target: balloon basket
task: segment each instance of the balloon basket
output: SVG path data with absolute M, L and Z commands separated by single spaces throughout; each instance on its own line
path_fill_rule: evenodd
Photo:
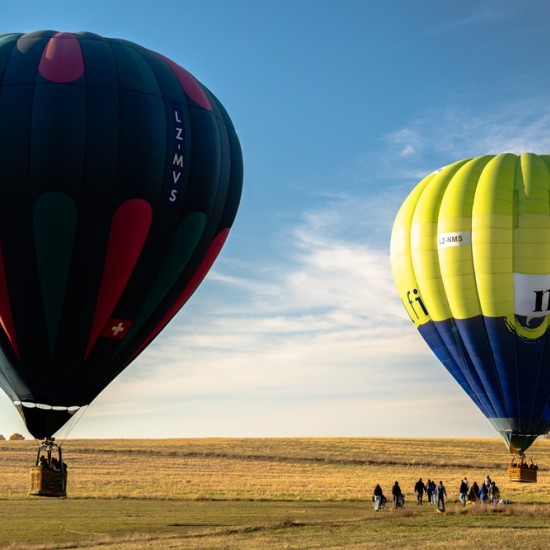
M 520 457 L 519 460 L 514 459 L 508 469 L 508 478 L 510 482 L 537 483 L 537 477 L 538 467 L 532 461 L 528 465 L 524 457 Z
M 62 452 L 61 447 L 54 442 L 54 438 L 47 438 L 39 447 L 35 465 L 31 470 L 31 486 L 29 494 L 33 496 L 60 497 L 66 497 L 67 477 L 67 470 L 62 458 Z
M 58 497 L 66 497 L 67 474 L 66 471 L 62 472 L 55 472 L 44 466 L 36 466 L 31 469 L 31 488 L 29 494 L 33 496 Z

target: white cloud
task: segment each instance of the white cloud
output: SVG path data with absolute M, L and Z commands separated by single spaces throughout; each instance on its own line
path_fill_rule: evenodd
M 429 111 L 412 119 L 403 127 L 388 134 L 381 149 L 372 151 L 357 160 L 358 169 L 369 173 L 371 178 L 386 185 L 388 190 L 386 197 L 393 191 L 397 204 L 402 201 L 416 183 L 435 170 L 458 160 L 488 154 L 533 152 L 538 154 L 550 153 L 550 98 L 541 95 L 510 102 L 494 103 L 490 108 L 476 111 L 462 105 L 458 98 L 455 105 Z
M 349 217 L 350 209 L 371 211 L 369 203 L 352 204 L 345 197 L 325 209 L 305 214 L 300 224 L 282 237 L 293 245 L 284 264 L 262 265 L 263 277 L 256 278 L 257 262 L 241 263 L 241 277 L 227 277 L 215 270 L 209 284 L 224 287 L 227 300 L 221 313 L 213 307 L 207 292 L 195 298 L 190 311 L 181 311 L 175 323 L 92 405 L 72 435 L 86 434 L 121 435 L 115 424 L 106 419 L 124 415 L 125 436 L 147 432 L 161 436 L 210 435 L 246 436 L 271 435 L 429 435 L 430 427 L 418 425 L 417 407 L 439 406 L 442 399 L 449 403 L 432 428 L 443 433 L 446 411 L 453 417 L 452 404 L 458 402 L 471 429 L 456 428 L 456 435 L 487 434 L 487 425 L 478 426 L 479 414 L 440 366 L 412 326 L 395 292 L 390 270 L 387 245 L 375 247 L 368 240 L 371 216 Z M 355 234 L 358 222 L 365 232 L 365 240 L 348 239 L 347 230 Z M 133 416 L 141 420 L 134 425 Z
M 397 156 L 404 159 L 408 158 L 422 151 L 423 147 L 423 139 L 419 133 L 410 128 L 405 128 L 390 134 L 387 139 L 391 146 L 396 149 Z
M 550 151 L 550 112 L 547 99 L 543 100 L 527 100 L 517 101 L 511 104 L 499 105 L 487 112 L 472 113 L 465 110 L 453 109 L 447 109 L 443 114 L 444 123 L 440 131 L 436 131 L 432 141 L 442 153 L 453 154 L 458 150 L 462 150 L 469 156 L 476 156 L 482 154 L 495 154 L 505 152 L 512 152 L 518 154 L 523 152 L 546 153 Z

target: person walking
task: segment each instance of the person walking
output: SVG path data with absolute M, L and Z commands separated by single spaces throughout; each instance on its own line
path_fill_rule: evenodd
M 433 500 L 433 494 L 435 490 L 435 484 L 431 481 L 433 480 L 428 479 L 425 485 L 428 504 L 432 504 Z
M 374 504 L 374 508 L 376 511 L 380 511 L 380 510 L 383 506 L 384 502 L 386 499 L 383 494 L 383 490 L 379 484 L 377 484 L 374 490 L 373 497 Z
M 400 488 L 398 481 L 395 481 L 394 485 L 392 488 L 393 504 L 394 508 L 403 507 L 404 501 L 401 489 Z
M 461 482 L 459 490 L 460 495 L 460 499 L 464 507 L 465 506 L 466 506 L 467 497 L 469 488 L 468 482 L 466 477 L 465 476 Z
M 477 484 L 478 483 L 474 481 L 468 492 L 468 501 L 475 503 L 479 498 L 479 488 Z
M 499 489 L 496 485 L 495 481 L 492 481 L 489 490 L 489 495 L 491 504 L 495 505 L 498 504 L 500 497 L 500 493 Z
M 433 480 L 429 480 L 429 483 L 426 484 L 426 491 L 430 498 L 429 499 L 429 504 L 436 504 L 436 484 Z
M 414 487 L 414 490 L 416 495 L 417 501 L 417 505 L 422 505 L 423 495 L 426 489 L 426 487 L 422 480 L 422 478 L 419 478 Z
M 488 500 L 488 488 L 487 486 L 484 482 L 479 488 L 479 497 L 481 504 L 487 504 Z
M 441 480 L 440 480 L 438 485 L 436 489 L 437 493 L 437 507 L 438 511 L 443 512 L 445 511 L 445 504 L 446 490 Z

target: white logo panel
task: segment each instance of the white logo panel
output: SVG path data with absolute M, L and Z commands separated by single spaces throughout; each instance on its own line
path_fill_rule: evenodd
M 550 274 L 532 275 L 518 273 L 514 273 L 514 314 L 527 317 L 543 317 L 550 314 Z
M 471 245 L 471 231 L 458 231 L 456 232 L 441 233 L 437 235 L 437 245 L 438 249 L 461 246 Z

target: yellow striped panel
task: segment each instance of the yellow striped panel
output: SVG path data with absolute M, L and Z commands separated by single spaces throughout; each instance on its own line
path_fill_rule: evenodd
M 482 315 L 494 317 L 506 315 L 513 312 L 513 236 L 514 214 L 514 182 L 517 156 L 510 154 L 503 154 L 495 157 L 488 162 L 479 178 L 472 211 L 472 249 L 475 275 Z
M 392 234 L 391 251 L 392 267 L 399 293 L 411 318 L 417 326 L 430 320 L 439 321 L 450 318 L 467 319 L 480 314 L 492 317 L 506 317 L 510 326 L 517 325 L 517 332 L 526 337 L 534 337 L 519 326 L 514 318 L 514 284 L 526 285 L 523 275 L 550 276 L 550 155 L 523 154 L 519 156 L 507 153 L 495 156 L 489 155 L 457 162 L 423 179 L 404 202 L 396 218 Z M 550 325 L 550 316 L 546 316 L 544 325 Z
M 470 160 L 459 169 L 449 184 L 441 203 L 438 226 L 438 234 L 459 234 L 464 236 L 465 244 L 439 248 L 439 261 L 443 283 L 452 316 L 458 319 L 465 319 L 481 314 L 474 269 L 471 241 L 472 219 L 472 212 L 475 194 L 480 174 L 493 156 L 484 156 Z
M 413 322 L 418 326 L 432 319 L 437 320 L 448 318 L 449 312 L 442 283 L 437 256 L 437 212 L 446 187 L 452 176 L 465 161 L 460 161 L 444 168 L 440 171 L 429 175 L 420 182 L 406 199 L 397 215 L 392 233 L 391 248 L 391 258 L 393 273 L 400 296 Z

